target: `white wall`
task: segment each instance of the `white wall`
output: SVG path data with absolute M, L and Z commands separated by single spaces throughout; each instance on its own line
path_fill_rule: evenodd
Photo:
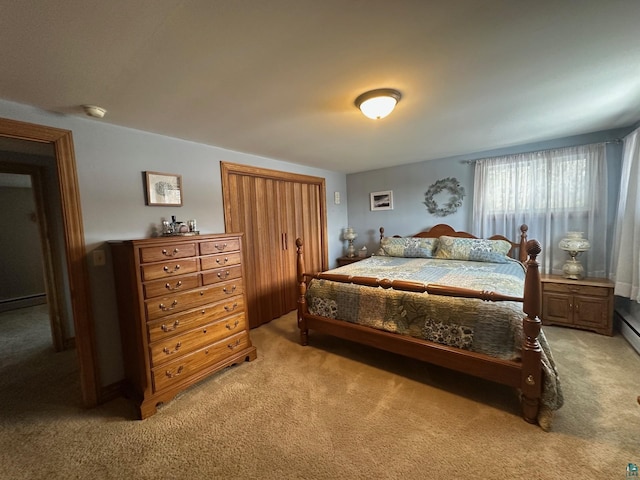
M 220 160 L 321 177 L 326 178 L 329 259 L 333 262 L 342 252 L 342 243 L 339 238 L 339 231 L 347 222 L 347 205 L 344 201 L 339 205 L 334 204 L 334 192 L 338 191 L 346 198 L 346 178 L 344 174 L 289 163 L 120 127 L 86 117 L 54 114 L 24 105 L 0 100 L 0 117 L 71 130 L 73 135 L 80 192 L 84 231 L 89 260 L 93 250 L 103 249 L 110 255 L 105 242 L 112 240 L 147 237 L 163 218 L 175 215 L 182 220 L 195 218 L 202 233 L 224 232 L 224 219 L 221 187 Z M 119 381 L 123 376 L 122 362 L 115 296 L 109 255 L 106 267 L 96 267 L 89 261 L 89 270 L 101 382 L 103 386 Z M 182 174 L 184 206 L 170 208 L 145 206 L 143 172 L 147 170 Z

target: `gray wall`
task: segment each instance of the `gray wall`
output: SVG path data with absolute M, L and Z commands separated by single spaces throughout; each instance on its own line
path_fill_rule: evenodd
M 31 107 L 0 100 L 0 117 L 71 130 L 73 134 L 90 279 L 98 358 L 102 385 L 108 385 L 121 380 L 123 372 L 115 296 L 109 255 L 106 266 L 95 267 L 90 260 L 94 249 L 104 249 L 108 256 L 109 251 L 105 243 L 109 240 L 147 237 L 163 218 L 175 215 L 184 220 L 197 218 L 199 230 L 204 233 L 224 232 L 220 168 L 220 160 L 321 177 L 326 178 L 329 258 L 334 259 L 341 255 L 342 243 L 334 232 L 339 231 L 347 222 L 347 207 L 344 201 L 337 205 L 333 202 L 335 190 L 346 198 L 346 175 L 194 143 L 115 126 L 85 117 L 54 114 Z M 181 174 L 183 181 L 184 206 L 170 208 L 145 206 L 142 172 L 148 170 Z
M 408 235 L 430 228 L 439 223 L 447 223 L 459 230 L 472 231 L 472 212 L 474 173 L 473 160 L 495 156 L 602 142 L 613 142 L 628 133 L 631 128 L 606 131 L 509 148 L 421 162 L 402 166 L 347 175 L 348 206 L 348 217 L 350 225 L 360 235 L 354 243 L 358 249 L 365 245 L 370 252 L 376 251 L 379 238 L 378 227 L 385 227 L 385 235 Z M 466 194 L 462 206 L 455 214 L 444 217 L 437 217 L 430 214 L 423 203 L 426 191 L 434 182 L 447 177 L 455 177 L 464 188 Z M 622 147 L 620 143 L 607 143 L 608 168 L 609 214 L 609 240 L 613 238 L 614 227 L 620 179 Z M 371 192 L 393 190 L 394 211 L 370 211 L 369 196 Z M 518 232 L 495 232 L 504 234 L 514 239 L 518 238 Z
M 0 229 L 0 263 L 2 270 L 0 277 L 0 301 L 13 300 L 35 295 L 45 295 L 45 289 L 41 247 L 37 223 L 34 217 L 36 210 L 33 190 L 30 186 L 25 188 L 11 187 L 0 187 L 0 202 L 3 212 L 2 221 L 3 225 Z

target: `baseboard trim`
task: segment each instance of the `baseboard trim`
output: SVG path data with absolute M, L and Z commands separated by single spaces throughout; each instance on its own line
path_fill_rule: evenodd
M 115 399 L 124 395 L 125 389 L 125 380 L 120 381 L 106 386 L 101 387 L 100 393 L 100 397 L 98 403 L 102 404 Z
M 15 298 L 10 299 L 0 300 L 0 312 L 4 312 L 48 303 L 47 300 L 46 294 L 42 293 L 43 294 L 38 294 Z

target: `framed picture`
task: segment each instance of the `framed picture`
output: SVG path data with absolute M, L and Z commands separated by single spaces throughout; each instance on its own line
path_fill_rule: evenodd
M 146 205 L 153 206 L 183 206 L 182 193 L 182 175 L 165 173 L 145 171 L 146 185 Z
M 380 192 L 372 192 L 370 195 L 370 205 L 371 211 L 388 210 L 393 210 L 393 191 L 382 191 Z

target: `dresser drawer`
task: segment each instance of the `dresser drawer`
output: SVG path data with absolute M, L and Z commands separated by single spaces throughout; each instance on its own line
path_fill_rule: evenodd
M 202 284 L 207 285 L 221 282 L 238 278 L 242 277 L 242 267 L 239 265 L 230 267 L 202 273 Z
M 243 313 L 210 323 L 176 336 L 153 343 L 149 347 L 152 365 L 156 366 L 169 361 L 173 360 L 177 357 L 193 351 L 197 349 L 221 340 L 245 329 L 245 321 L 244 312 Z
M 146 298 L 151 298 L 176 292 L 197 288 L 200 284 L 197 274 L 192 275 L 188 275 L 148 282 L 143 284 L 144 296 Z
M 195 243 L 182 243 L 178 244 L 171 244 L 140 248 L 140 259 L 141 263 L 145 263 L 156 262 L 169 259 L 175 259 L 196 256 L 197 248 Z
M 576 294 L 592 296 L 600 296 L 605 297 L 609 295 L 609 289 L 605 287 L 571 284 L 546 282 L 542 284 L 543 286 L 543 292 L 550 292 L 570 294 Z
M 193 375 L 206 368 L 214 365 L 225 360 L 235 352 L 238 352 L 250 346 L 249 338 L 247 332 L 244 331 L 237 334 L 214 343 L 191 353 L 178 358 L 161 366 L 155 367 L 151 370 L 153 386 L 155 391 L 161 390 L 188 379 L 189 376 Z
M 219 284 L 169 296 L 159 297 L 145 301 L 145 307 L 147 315 L 147 320 L 152 320 L 190 309 L 196 307 L 201 306 L 240 294 L 244 293 L 242 278 L 236 281 L 232 281 Z
M 179 314 L 173 315 L 148 323 L 147 327 L 148 331 L 149 342 L 154 342 L 177 335 L 198 327 L 224 318 L 232 314 L 240 313 L 245 311 L 245 305 L 244 296 L 240 295 Z
M 209 241 L 200 243 L 200 254 L 203 255 L 214 254 L 240 250 L 240 239 L 236 238 L 226 238 L 213 241 Z
M 167 278 L 188 273 L 196 272 L 198 270 L 197 265 L 197 259 L 193 258 L 189 258 L 187 259 L 177 260 L 141 266 L 142 274 L 142 280 L 146 281 L 163 278 Z
M 239 252 L 234 253 L 225 254 L 203 257 L 200 258 L 201 264 L 201 270 L 205 270 L 214 269 L 240 264 L 241 260 L 241 256 Z

